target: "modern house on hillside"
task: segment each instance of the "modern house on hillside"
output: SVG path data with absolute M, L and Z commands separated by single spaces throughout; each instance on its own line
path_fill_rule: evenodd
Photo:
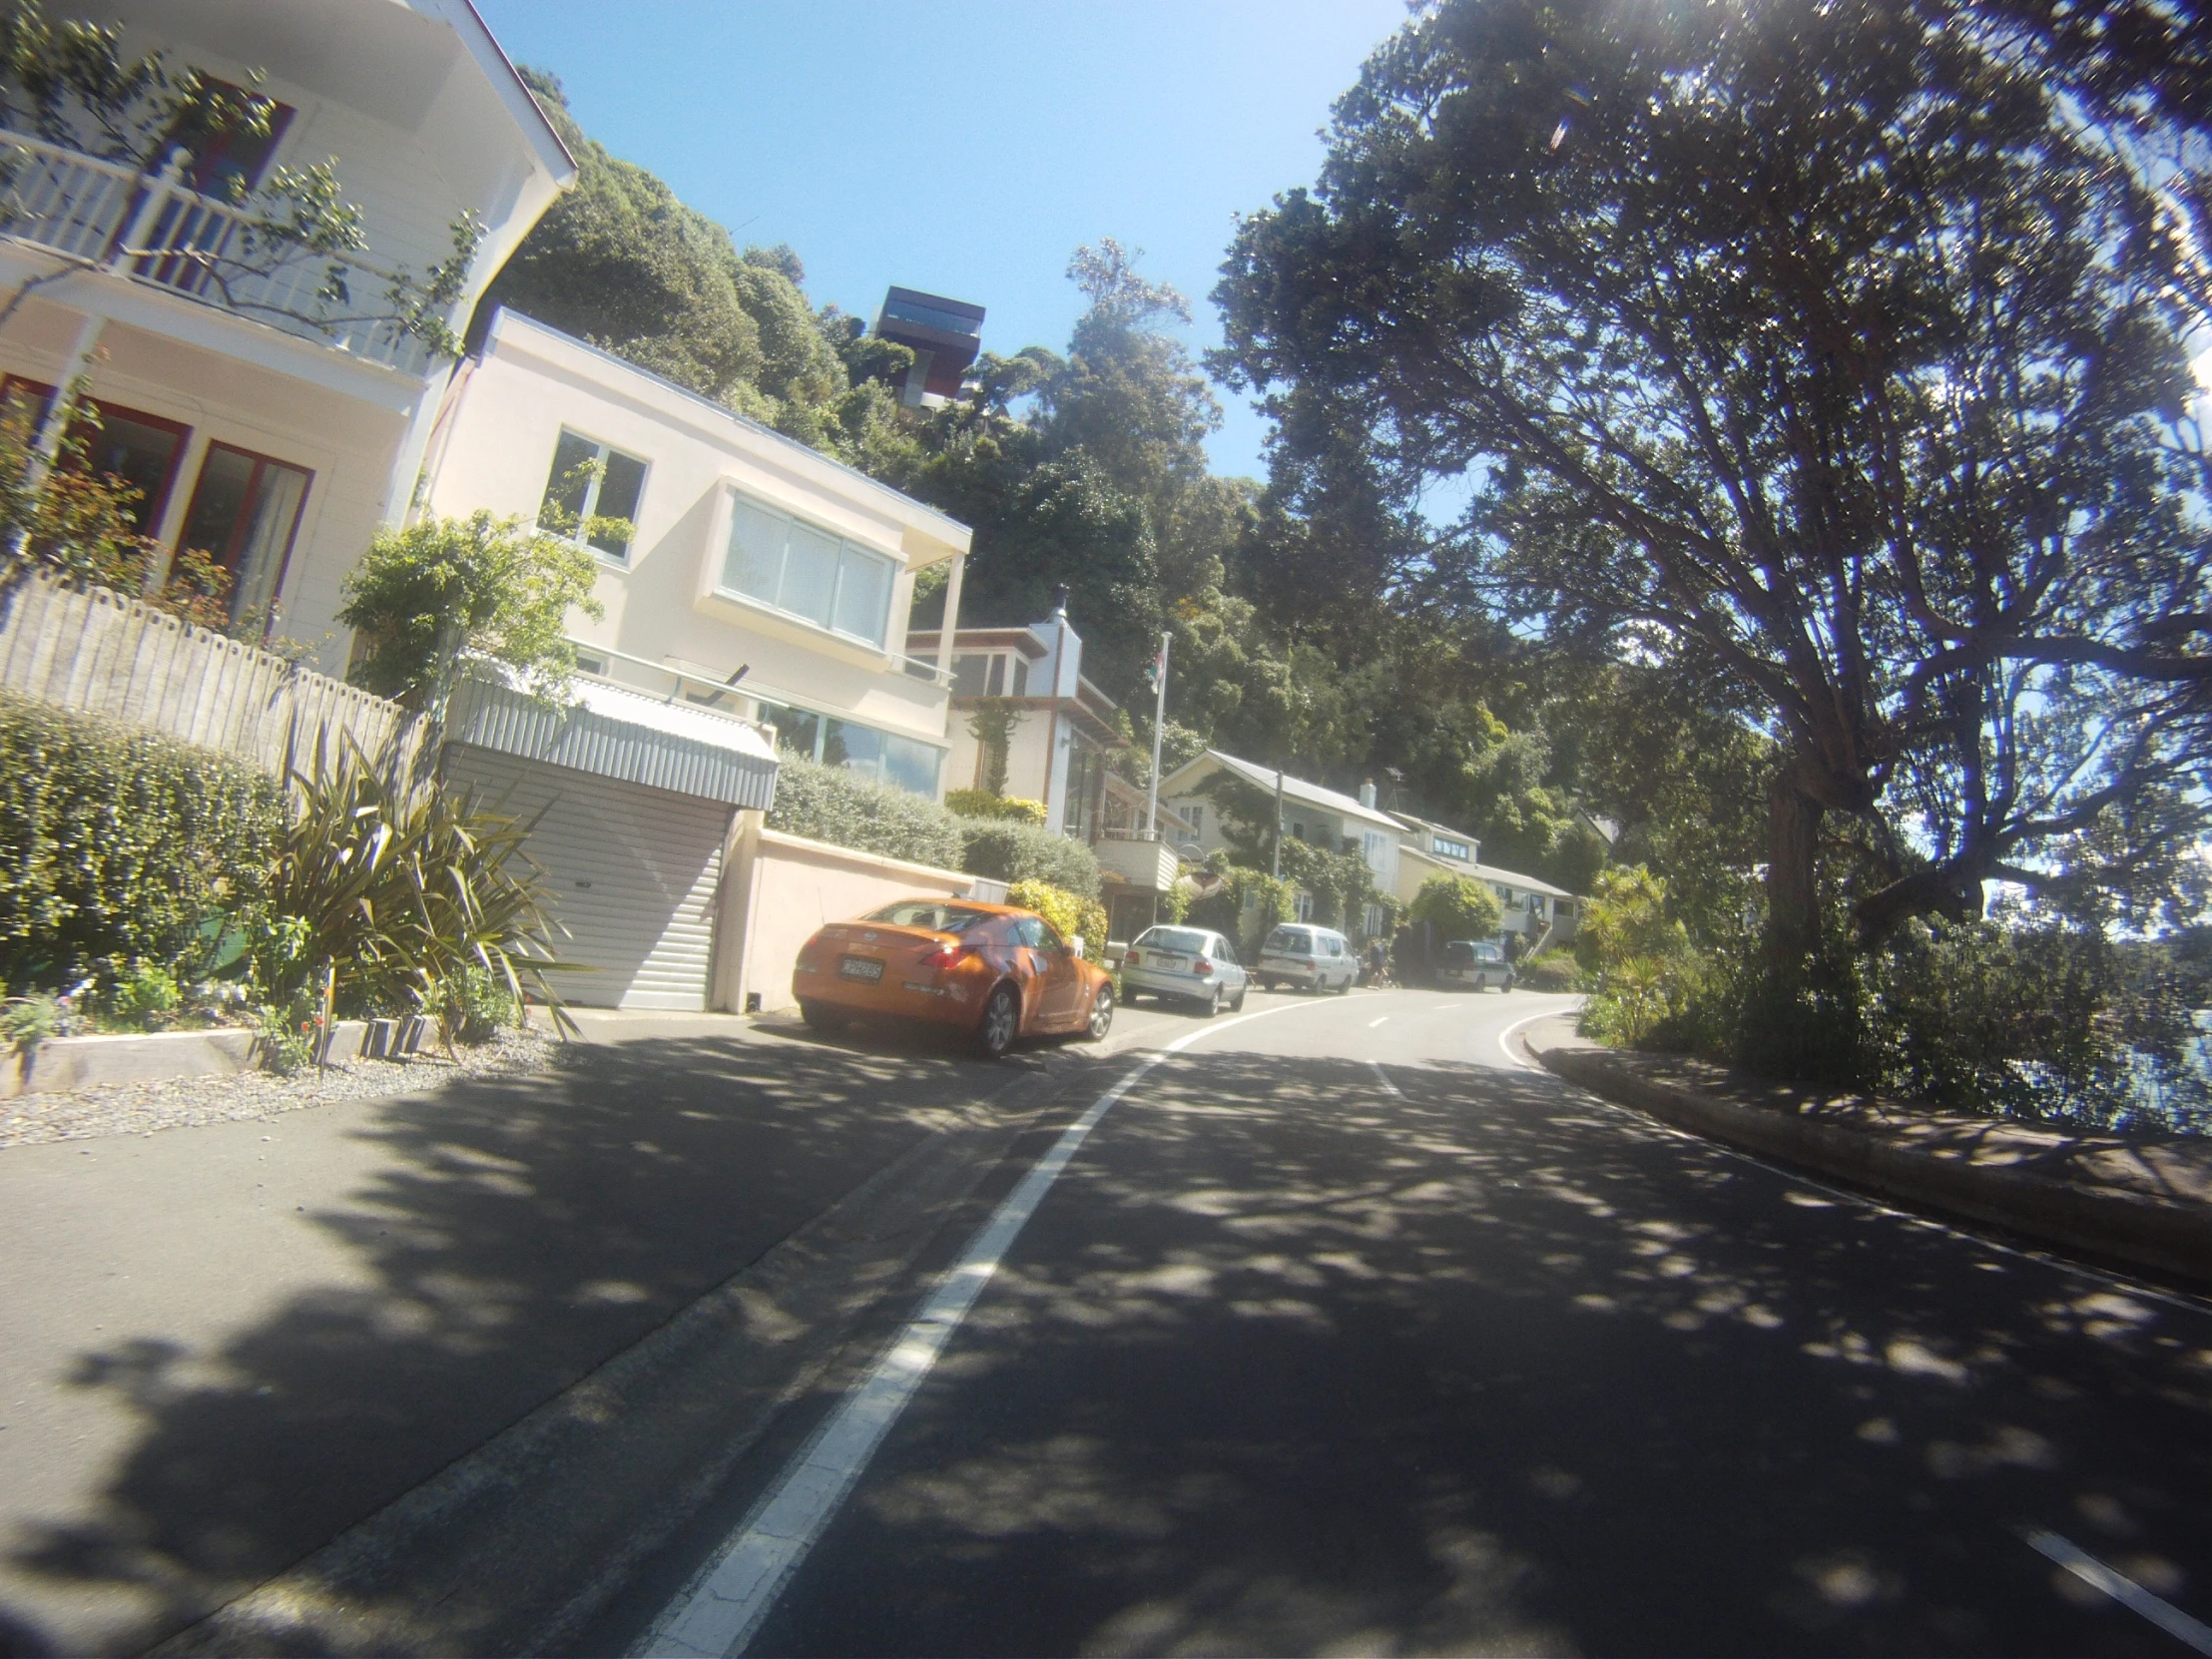
M 1177 847 L 1189 840 L 1189 829 L 1162 804 L 1158 833 L 1147 833 L 1145 791 L 1128 782 L 1113 765 L 1116 752 L 1129 748 L 1116 723 L 1117 704 L 1081 673 L 1083 642 L 1061 609 L 1045 622 L 1006 628 L 956 629 L 950 641 L 951 694 L 948 789 L 985 789 L 995 766 L 1004 769 L 1004 795 L 1043 804 L 1047 826 L 1092 844 L 1101 866 L 1112 939 L 1128 939 L 1158 918 L 1158 905 L 1181 873 Z M 943 633 L 915 633 L 910 644 L 917 655 L 944 651 Z
M 121 21 L 126 52 L 154 51 L 241 86 L 254 79 L 272 104 L 267 138 L 215 140 L 152 176 L 19 132 L 0 133 L 9 186 L 0 205 L 0 287 L 38 280 L 0 335 L 6 394 L 23 404 L 88 374 L 102 422 L 92 461 L 143 488 L 142 527 L 171 558 L 181 546 L 204 550 L 232 572 L 237 614 L 276 613 L 278 631 L 313 650 L 318 667 L 341 673 L 347 648 L 334 629 L 340 582 L 378 527 L 404 512 L 449 365 L 389 320 L 312 324 L 326 261 L 210 275 L 246 238 L 238 211 L 216 195 L 238 179 L 257 185 L 276 169 L 332 161 L 344 195 L 361 209 L 370 266 L 420 272 L 451 254 L 449 226 L 471 212 L 486 228 L 449 323 L 461 326 L 485 284 L 576 170 L 569 155 L 466 0 L 114 0 L 98 14 Z M 373 311 L 377 282 L 357 272 L 355 312 Z
M 911 407 L 938 407 L 958 394 L 965 371 L 979 356 L 984 306 L 893 285 L 887 291 L 872 329 L 876 336 L 908 346 L 915 358 L 900 388 L 901 401 Z
M 955 620 L 969 531 L 940 513 L 785 436 L 522 314 L 503 309 L 453 378 L 427 454 L 422 510 L 451 517 L 481 509 L 530 517 L 557 505 L 568 522 L 627 520 L 628 538 L 579 529 L 596 561 L 603 620 L 571 617 L 581 672 L 576 688 L 592 718 L 628 727 L 583 739 L 554 732 L 522 699 L 476 688 L 453 725 L 447 773 L 508 793 L 513 808 L 545 815 L 530 844 L 559 891 L 576 958 L 601 970 L 564 991 L 581 1001 L 696 1008 L 713 1002 L 718 937 L 737 924 L 720 910 L 736 812 L 768 803 L 754 782 L 779 747 L 937 800 L 947 784 L 946 725 L 953 671 L 937 638 L 910 642 L 905 629 L 916 571 L 949 562 L 947 605 Z

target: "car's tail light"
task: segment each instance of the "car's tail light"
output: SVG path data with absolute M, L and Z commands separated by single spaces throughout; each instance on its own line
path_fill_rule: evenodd
M 1214 965 L 1209 959 L 1201 957 L 1194 964 L 1194 973 L 1200 976 L 1210 975 L 1213 971 Z
M 1134 966 L 1141 965 L 1142 960 L 1141 953 L 1132 948 L 1125 953 L 1124 966 Z
M 918 966 L 937 968 L 949 967 L 968 952 L 968 947 L 957 941 L 949 941 L 939 945 L 919 958 Z

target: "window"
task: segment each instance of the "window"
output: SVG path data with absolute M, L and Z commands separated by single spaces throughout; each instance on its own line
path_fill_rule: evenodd
M 1471 861 L 1471 849 L 1468 842 L 1440 835 L 1432 835 L 1431 840 L 1433 854 L 1465 861 Z
M 620 520 L 635 526 L 648 463 L 564 428 L 557 444 L 539 516 L 540 527 L 588 545 L 614 561 L 627 563 L 631 537 L 602 526 L 586 537 L 583 526 L 593 518 Z
M 233 575 L 231 609 L 234 620 L 267 615 L 278 591 L 312 476 L 310 471 L 222 443 L 210 443 L 195 489 L 179 547 L 205 552 Z
M 722 579 L 723 589 L 755 600 L 829 630 L 880 648 L 885 638 L 894 562 L 739 494 L 734 497 L 731 534 Z
M 953 696 L 967 698 L 1008 696 L 1023 697 L 1027 692 L 1028 661 L 1015 653 L 962 653 L 953 659 Z
M 943 752 L 934 746 L 858 724 L 805 710 L 759 701 L 756 718 L 777 728 L 779 746 L 812 761 L 848 770 L 918 795 L 935 798 Z
M 1295 913 L 1298 920 L 1303 922 L 1312 920 L 1314 906 L 1313 896 L 1310 892 L 1302 890 L 1297 893 L 1295 903 Z
M 1383 935 L 1387 927 L 1388 914 L 1384 906 L 1379 903 L 1371 902 L 1364 907 L 1364 931 L 1371 939 Z
M 1373 870 L 1381 872 L 1386 868 L 1386 843 L 1388 838 L 1383 831 L 1363 831 L 1363 848 L 1366 861 Z
M 97 418 L 80 419 L 71 428 L 62 464 L 117 478 L 140 491 L 140 499 L 126 510 L 136 533 L 152 537 L 160 526 L 189 430 L 184 424 L 88 398 L 87 411 Z M 24 420 L 26 437 L 34 437 L 52 405 L 52 387 L 10 375 L 0 391 L 0 411 Z

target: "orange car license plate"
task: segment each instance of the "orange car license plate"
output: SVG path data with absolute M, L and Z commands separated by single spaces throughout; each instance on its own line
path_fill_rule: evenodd
M 883 974 L 883 963 L 879 960 L 847 956 L 840 959 L 838 972 L 842 977 L 869 982 L 879 982 Z

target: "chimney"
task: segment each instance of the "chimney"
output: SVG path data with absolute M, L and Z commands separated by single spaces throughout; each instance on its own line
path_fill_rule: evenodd
M 1069 586 L 1061 583 L 1054 591 L 1051 620 L 1064 623 L 1067 619 L 1066 614 L 1069 595 Z
M 1372 811 L 1377 810 L 1378 804 L 1378 790 L 1374 781 L 1370 779 L 1362 784 L 1359 793 L 1359 800 L 1362 806 Z

